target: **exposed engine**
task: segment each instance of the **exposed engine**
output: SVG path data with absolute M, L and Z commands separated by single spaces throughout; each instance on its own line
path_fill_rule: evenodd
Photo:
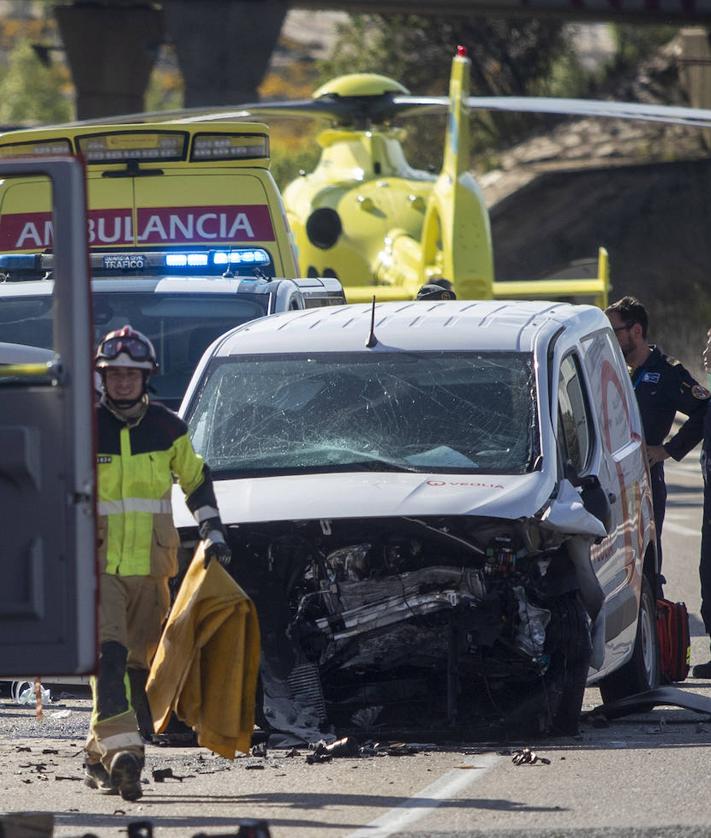
M 551 541 L 532 523 L 458 517 L 449 519 L 363 519 L 256 524 L 230 528 L 235 576 L 257 604 L 262 628 L 264 711 L 263 724 L 309 739 L 309 732 L 329 728 L 370 730 L 458 729 L 509 720 L 522 711 L 522 695 L 530 696 L 538 686 L 547 694 L 546 679 L 555 667 L 557 652 L 565 646 L 571 607 L 576 611 L 576 576 L 563 543 Z

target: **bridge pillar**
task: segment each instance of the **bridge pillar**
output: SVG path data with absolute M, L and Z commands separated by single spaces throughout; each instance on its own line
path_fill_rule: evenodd
M 173 0 L 163 6 L 168 32 L 174 42 L 185 85 L 185 106 L 226 105 L 258 100 L 257 88 L 265 73 L 289 5 L 287 0 L 262 0 L 258 4 L 251 0 L 202 0 L 198 3 L 188 0 Z
M 163 12 L 149 5 L 118 4 L 101 6 L 78 3 L 74 5 L 58 5 L 53 9 L 66 52 L 77 94 L 77 118 L 82 119 L 143 111 L 144 95 L 159 46 L 163 39 Z

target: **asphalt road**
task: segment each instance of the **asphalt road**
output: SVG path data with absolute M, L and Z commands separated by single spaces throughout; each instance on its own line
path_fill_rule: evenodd
M 596 727 L 586 722 L 579 737 L 528 743 L 550 763 L 514 766 L 510 746 L 493 743 L 446 750 L 424 745 L 415 754 L 339 760 L 319 765 L 306 765 L 305 750 L 292 756 L 274 750 L 264 758 L 242 758 L 232 763 L 197 749 L 149 749 L 144 798 L 133 804 L 86 789 L 81 782 L 81 744 L 88 722 L 88 702 L 68 698 L 48 708 L 43 723 L 35 722 L 32 710 L 4 700 L 0 703 L 0 809 L 6 812 L 49 812 L 55 815 L 55 836 L 125 836 L 129 822 L 150 819 L 156 836 L 233 835 L 239 818 L 265 818 L 273 836 L 352 838 L 416 835 L 559 838 L 653 838 L 711 836 L 708 790 L 711 784 L 711 718 L 670 707 Z M 693 661 L 704 660 L 709 649 L 698 616 L 699 600 L 697 574 L 701 488 L 697 454 L 692 452 L 685 463 L 666 469 L 670 495 L 664 542 L 668 597 L 687 601 L 691 614 Z M 688 680 L 683 688 L 711 698 L 711 682 Z M 176 777 L 157 782 L 151 771 L 170 768 Z M 584 706 L 599 704 L 599 691 L 588 689 Z

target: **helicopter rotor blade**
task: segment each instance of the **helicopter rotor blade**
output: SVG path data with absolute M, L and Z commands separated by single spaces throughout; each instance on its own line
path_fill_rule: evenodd
M 571 116 L 586 116 L 646 121 L 697 127 L 711 127 L 711 110 L 686 107 L 610 101 L 543 97 L 468 97 L 466 103 L 471 109 L 507 112 L 553 114 Z M 449 103 L 448 97 L 422 96 L 395 96 L 392 102 L 395 116 L 406 117 L 428 112 L 447 110 Z
M 344 125 L 376 125 L 389 122 L 394 119 L 447 111 L 449 107 L 449 99 L 445 96 L 414 96 L 388 93 L 380 96 L 339 97 L 328 96 L 317 99 L 249 103 L 233 106 L 213 106 L 131 114 L 65 123 L 66 126 L 175 121 L 202 122 L 277 117 L 316 118 Z M 530 97 L 484 96 L 466 98 L 466 105 L 472 109 L 505 112 L 552 114 L 567 116 L 614 118 L 645 121 L 695 127 L 711 127 L 711 110 L 686 107 L 611 101 L 545 97 Z

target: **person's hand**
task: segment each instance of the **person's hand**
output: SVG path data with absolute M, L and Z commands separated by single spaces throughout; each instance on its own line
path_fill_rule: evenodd
M 224 541 L 214 541 L 207 539 L 204 554 L 204 567 L 207 568 L 211 560 L 214 558 L 224 567 L 228 566 L 231 561 L 231 551 L 229 547 Z
M 221 521 L 218 516 L 203 521 L 199 529 L 200 537 L 204 543 L 204 566 L 206 569 L 213 558 L 220 562 L 224 567 L 230 564 L 231 558 L 231 550 L 226 542 L 224 529 Z
M 669 454 L 666 450 L 663 445 L 648 445 L 647 450 L 648 460 L 650 467 L 659 463 L 660 463 L 669 458 Z

